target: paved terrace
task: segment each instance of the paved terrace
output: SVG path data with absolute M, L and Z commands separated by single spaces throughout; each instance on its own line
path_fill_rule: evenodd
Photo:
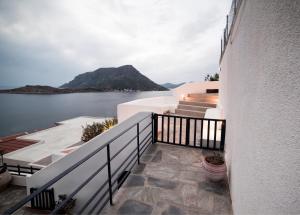
M 157 143 L 149 147 L 141 158 L 141 164 L 136 166 L 124 184 L 114 197 L 114 206 L 108 206 L 101 212 L 104 214 L 130 214 L 157 215 L 206 214 L 232 214 L 231 203 L 227 180 L 218 183 L 210 182 L 205 178 L 201 163 L 204 155 L 212 152 L 199 149 Z

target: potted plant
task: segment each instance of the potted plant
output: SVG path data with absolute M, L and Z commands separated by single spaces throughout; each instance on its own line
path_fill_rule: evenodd
M 226 174 L 226 167 L 225 162 L 223 156 L 219 153 L 214 153 L 213 155 L 209 155 L 204 157 L 203 164 L 203 168 L 206 174 L 206 176 L 209 180 L 214 181 L 219 181 L 225 178 Z

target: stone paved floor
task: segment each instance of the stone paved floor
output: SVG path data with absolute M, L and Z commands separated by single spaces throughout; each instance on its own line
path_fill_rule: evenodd
M 231 205 L 231 201 L 228 187 L 227 180 L 217 183 L 208 181 L 204 175 L 201 162 L 203 158 L 203 154 L 212 153 L 203 150 L 186 147 L 169 145 L 158 143 L 149 148 L 144 154 L 141 159 L 142 163 L 136 166 L 124 184 L 114 197 L 114 206 L 108 206 L 101 212 L 104 214 L 128 214 L 132 215 L 136 214 L 151 215 L 211 214 L 217 215 L 218 214 L 232 214 Z

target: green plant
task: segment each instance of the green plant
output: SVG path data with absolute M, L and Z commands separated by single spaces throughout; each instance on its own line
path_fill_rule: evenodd
M 214 152 L 214 154 L 206 157 L 207 158 L 205 158 L 207 162 L 215 165 L 220 165 L 224 164 L 224 160 L 223 156 L 219 153 Z
M 96 136 L 104 132 L 104 131 L 109 129 L 118 123 L 117 118 L 113 117 L 115 118 L 105 120 L 104 122 L 100 123 L 93 123 L 92 125 L 88 125 L 85 127 L 83 127 L 83 133 L 81 139 L 82 141 L 86 142 L 90 140 Z
M 103 123 L 104 129 L 107 130 L 109 129 L 118 123 L 118 121 L 116 117 L 113 117 L 115 118 L 105 120 Z
M 213 74 L 215 75 L 211 75 L 207 74 L 205 78 L 205 81 L 219 81 L 219 74 L 217 73 Z

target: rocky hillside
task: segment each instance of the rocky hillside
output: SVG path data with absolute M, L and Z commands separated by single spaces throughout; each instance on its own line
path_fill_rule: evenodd
M 118 67 L 104 68 L 100 68 L 94 71 L 81 74 L 77 76 L 71 81 L 61 86 L 61 88 L 66 89 L 84 89 L 88 88 L 97 90 L 98 91 L 107 91 L 124 90 L 155 91 L 160 91 L 167 90 L 166 88 L 155 83 L 151 80 L 142 74 L 136 69 L 131 65 L 123 65 L 125 66 Z

